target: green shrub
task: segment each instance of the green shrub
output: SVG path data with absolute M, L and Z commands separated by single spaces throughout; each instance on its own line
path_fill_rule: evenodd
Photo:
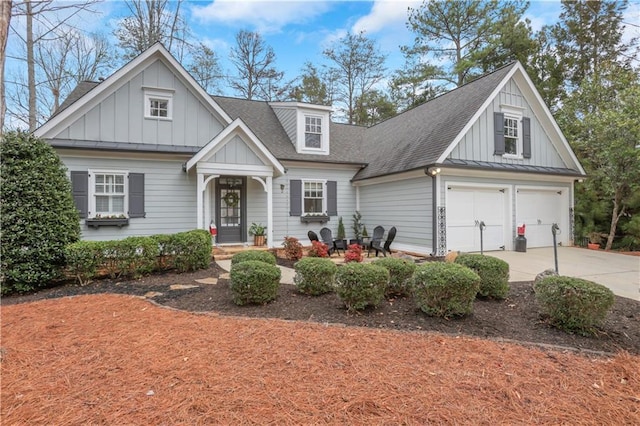
M 296 274 L 294 278 L 294 282 L 300 292 L 312 295 L 319 295 L 330 292 L 334 289 L 333 288 L 337 266 L 330 259 L 320 258 L 309 258 L 300 259 L 295 265 Z
M 281 272 L 277 266 L 257 260 L 247 260 L 233 265 L 230 272 L 230 285 L 233 302 L 238 305 L 243 305 L 252 303 L 263 304 L 273 300 L 277 297 Z
M 377 265 L 352 262 L 342 266 L 337 270 L 335 279 L 336 285 L 336 293 L 345 305 L 350 311 L 363 309 L 368 306 L 377 307 L 383 299 L 385 290 L 389 281 L 389 270 Z
M 276 260 L 275 256 L 271 253 L 267 251 L 253 250 L 248 250 L 246 251 L 238 252 L 232 257 L 231 262 L 232 266 L 242 262 L 251 261 L 260 261 L 272 265 L 276 265 Z
M 80 235 L 79 216 L 71 194 L 71 187 L 64 165 L 50 145 L 28 133 L 18 132 L 3 133 L 0 143 L 0 230 L 0 293 L 5 294 L 21 291 L 30 291 L 49 285 L 50 281 L 60 276 L 64 263 L 64 250 L 67 245 L 77 241 Z
M 455 263 L 429 262 L 417 267 L 413 278 L 412 289 L 414 298 L 418 307 L 428 315 L 444 317 L 459 316 L 470 314 L 473 310 L 473 303 L 478 292 L 480 284 L 480 277 L 469 268 Z
M 389 271 L 390 275 L 389 283 L 385 293 L 388 295 L 408 295 L 410 292 L 411 280 L 416 268 L 415 262 L 406 259 L 394 258 L 389 257 L 380 259 L 372 263 L 383 267 Z
M 549 276 L 533 284 L 537 302 L 544 314 L 548 315 L 553 325 L 566 331 L 587 334 L 593 333 L 594 327 L 603 321 L 614 302 L 614 294 L 605 286 L 583 279 L 561 276 Z
M 509 267 L 508 263 L 500 259 L 494 257 L 477 254 L 461 254 L 456 258 L 455 262 L 471 269 L 478 274 L 481 280 L 478 294 L 483 297 L 498 299 L 504 299 L 508 293 L 510 288 L 508 280 L 509 278 Z
M 104 253 L 104 243 L 99 241 L 80 241 L 71 244 L 65 247 L 65 257 L 67 268 L 67 273 L 77 279 L 79 284 L 82 285 L 89 283 L 96 275 L 98 267 L 101 267 L 104 261 L 103 257 Z
M 207 230 L 192 230 L 190 231 L 174 234 L 172 244 L 176 253 L 175 261 L 174 265 L 178 272 L 185 272 L 208 268 L 211 263 L 211 259 L 212 245 L 211 236 Z

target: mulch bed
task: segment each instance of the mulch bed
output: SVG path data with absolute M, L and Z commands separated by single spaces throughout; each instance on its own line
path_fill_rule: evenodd
M 26 295 L 2 298 L 0 369 L 2 379 L 0 417 L 5 424 L 432 424 L 640 424 L 640 302 L 617 297 L 613 310 L 595 338 L 570 335 L 549 327 L 538 315 L 530 283 L 514 283 L 505 302 L 477 300 L 472 317 L 448 320 L 430 318 L 418 311 L 409 298 L 387 299 L 380 308 L 357 314 L 347 312 L 335 295 L 311 297 L 298 294 L 292 286 L 282 285 L 277 300 L 266 305 L 238 307 L 232 303 L 227 279 L 189 289 L 169 290 L 171 284 L 193 285 L 196 279 L 215 277 L 222 272 L 214 263 L 210 269 L 188 274 L 163 274 L 132 281 L 101 280 L 83 287 L 68 285 Z M 140 296 L 150 292 L 163 293 L 146 300 Z M 186 311 L 208 311 L 201 315 Z

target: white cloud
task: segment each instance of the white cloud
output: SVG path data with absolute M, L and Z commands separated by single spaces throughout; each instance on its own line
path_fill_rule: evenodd
M 384 31 L 388 31 L 390 27 L 396 27 L 400 26 L 404 28 L 406 22 L 408 18 L 408 7 L 417 8 L 423 3 L 418 0 L 406 0 L 400 1 L 382 0 L 378 0 L 373 3 L 371 11 L 368 15 L 364 16 L 356 21 L 352 28 L 352 32 L 357 33 L 364 30 L 367 34 L 371 34 Z
M 321 15 L 331 8 L 331 2 L 325 1 L 304 1 L 282 0 L 276 1 L 254 0 L 216 0 L 205 6 L 193 6 L 191 12 L 193 17 L 204 23 L 221 23 L 232 26 L 248 26 L 263 34 L 279 32 L 285 26 L 289 24 L 299 24 L 307 22 Z

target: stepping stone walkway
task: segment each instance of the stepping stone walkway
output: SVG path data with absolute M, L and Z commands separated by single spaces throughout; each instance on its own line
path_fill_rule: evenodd
M 230 279 L 230 275 L 228 272 L 226 273 L 219 274 L 219 279 Z
M 156 297 L 161 296 L 164 294 L 160 292 L 150 291 L 151 292 L 147 292 L 143 297 L 148 298 L 152 298 Z
M 170 290 L 182 290 L 194 288 L 198 288 L 200 286 L 194 285 L 188 285 L 176 284 L 170 286 Z
M 218 281 L 218 278 L 211 277 L 209 278 L 200 279 L 194 280 L 197 282 L 201 284 L 215 285 Z

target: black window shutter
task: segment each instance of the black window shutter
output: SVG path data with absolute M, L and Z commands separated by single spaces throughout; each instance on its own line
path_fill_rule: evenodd
M 129 218 L 140 218 L 146 216 L 144 198 L 144 173 L 129 173 Z
M 290 180 L 290 216 L 302 216 L 302 180 Z
M 503 155 L 505 152 L 504 125 L 504 114 L 499 112 L 494 112 L 494 155 Z
M 71 171 L 70 176 L 72 187 L 72 195 L 77 209 L 78 209 L 80 218 L 87 218 L 88 214 L 88 171 Z
M 523 135 L 523 158 L 531 158 L 531 125 L 529 117 L 523 117 L 522 121 Z
M 327 181 L 327 212 L 328 216 L 337 216 L 337 181 Z

